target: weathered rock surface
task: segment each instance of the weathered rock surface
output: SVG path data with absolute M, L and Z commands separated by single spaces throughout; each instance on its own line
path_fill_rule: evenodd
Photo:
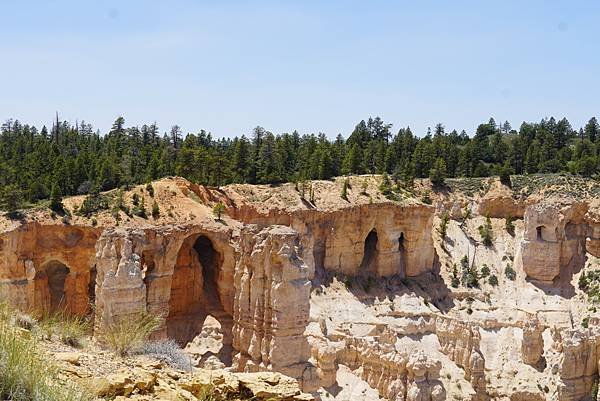
M 88 292 L 92 280 L 91 268 L 94 264 L 95 244 L 102 230 L 96 228 L 59 225 L 46 225 L 31 223 L 23 225 L 12 231 L 0 233 L 0 299 L 7 299 L 22 309 L 42 311 L 52 309 L 64 309 L 77 314 L 84 314 L 89 311 Z
M 465 373 L 465 379 L 471 383 L 475 392 L 475 399 L 485 399 L 486 390 L 485 369 L 485 361 L 480 349 L 480 334 L 477 326 L 466 322 L 441 317 L 436 319 L 436 333 L 441 347 L 441 351 L 459 366 L 463 368 Z
M 584 266 L 586 255 L 586 239 L 594 235 L 594 231 L 586 218 L 588 210 L 588 203 L 580 202 L 562 204 L 554 202 L 552 203 L 541 203 L 529 206 L 525 213 L 525 228 L 523 240 L 521 244 L 522 264 L 527 277 L 544 282 L 551 282 L 562 274 L 570 277 L 571 273 L 578 272 Z
M 240 251 L 241 255 L 234 278 L 236 293 L 234 309 L 233 345 L 238 352 L 235 357 L 235 365 L 239 370 L 250 371 L 274 370 L 302 380 L 309 352 L 307 341 L 303 334 L 309 319 L 309 297 L 311 285 L 309 278 L 309 270 L 300 257 L 300 242 L 298 234 L 289 227 L 275 226 L 261 230 L 255 226 L 249 226 L 242 231 Z
M 475 194 L 435 192 L 432 206 L 419 201 L 422 183 L 415 186 L 419 196 L 392 203 L 377 191 L 378 176 L 351 177 L 347 201 L 339 198 L 343 179 L 310 183 L 314 195 L 310 200 L 291 184 L 276 186 L 234 185 L 218 189 L 194 185 L 182 179 L 165 180 L 156 186 L 156 198 L 163 212 L 159 220 L 124 219 L 119 227 L 110 224 L 110 214 L 99 215 L 100 228 L 76 216 L 74 226 L 41 220 L 13 224 L 0 235 L 0 300 L 9 300 L 24 310 L 66 310 L 83 316 L 94 306 L 96 328 L 144 312 L 163 315 L 164 323 L 152 336 L 156 339 L 173 338 L 185 349 L 197 371 L 194 375 L 172 372 L 173 378 L 161 373 L 161 368 L 112 369 L 104 375 L 87 373 L 80 378 L 94 384 L 97 394 L 110 394 L 116 398 L 194 400 L 206 387 L 215 386 L 221 393 L 250 394 L 257 399 L 311 400 L 302 390 L 340 401 L 368 396 L 351 392 L 349 380 L 386 399 L 400 401 L 459 399 L 484 400 L 581 400 L 589 396 L 598 378 L 600 336 L 596 307 L 577 283 L 581 270 L 596 271 L 600 265 L 600 204 L 589 197 L 574 199 L 519 195 L 497 182 L 476 181 Z M 89 356 L 62 349 L 53 353 L 68 373 L 90 363 Z M 491 217 L 493 244 L 485 247 L 478 227 L 486 223 L 485 215 Z M 226 204 L 228 216 L 217 222 L 209 212 L 216 201 Z M 452 217 L 442 235 L 441 216 L 447 212 Z M 478 283 L 467 283 L 472 268 Z M 510 230 L 505 216 L 516 218 Z M 366 193 L 356 191 L 366 181 Z

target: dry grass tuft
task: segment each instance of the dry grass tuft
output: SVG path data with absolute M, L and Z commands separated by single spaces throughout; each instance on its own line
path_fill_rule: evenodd
M 0 399 L 15 401 L 90 401 L 93 397 L 73 385 L 61 386 L 54 380 L 57 376 L 57 369 L 41 350 L 36 342 L 36 337 L 29 335 L 29 331 L 17 325 L 19 313 L 5 304 L 0 304 Z
M 160 327 L 163 321 L 163 317 L 144 312 L 137 315 L 114 322 L 101 324 L 96 333 L 96 337 L 99 342 L 120 356 L 124 356 L 130 354 L 143 346 L 146 342 L 152 333 Z
M 60 311 L 52 313 L 45 313 L 40 315 L 36 326 L 34 332 L 43 338 L 50 340 L 54 338 L 58 338 L 64 344 L 79 348 L 84 345 L 83 340 L 91 334 L 92 325 L 89 318 L 70 314 L 64 311 Z

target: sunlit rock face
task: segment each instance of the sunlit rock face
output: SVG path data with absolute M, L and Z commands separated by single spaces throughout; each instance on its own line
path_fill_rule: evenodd
M 589 207 L 587 202 L 560 203 L 556 202 L 544 202 L 528 206 L 525 212 L 525 223 L 523 239 L 521 243 L 522 266 L 528 278 L 549 283 L 561 276 L 568 277 L 580 271 L 586 260 L 586 253 L 597 254 L 598 232 L 598 224 L 593 215 L 588 214 Z
M 597 311 L 577 283 L 582 271 L 596 271 L 600 254 L 600 214 L 594 201 L 514 197 L 508 189 L 495 186 L 493 191 L 472 198 L 441 193 L 429 205 L 415 200 L 392 202 L 370 190 L 368 195 L 355 193 L 342 202 L 339 182 L 316 182 L 318 196 L 314 202 L 300 197 L 294 185 L 206 188 L 176 178 L 155 187 L 161 210 L 179 212 L 164 220 L 125 221 L 118 225 L 98 225 L 75 219 L 76 224 L 58 224 L 58 220 L 15 223 L 0 233 L 0 300 L 8 300 L 26 311 L 66 311 L 80 315 L 93 314 L 95 329 L 146 312 L 163 317 L 154 339 L 174 338 L 186 351 L 195 367 L 255 372 L 277 371 L 297 379 L 303 389 L 327 398 L 371 399 L 375 396 L 397 401 L 459 399 L 484 400 L 579 400 L 589 396 L 598 378 L 600 336 Z M 491 217 L 493 245 L 483 245 L 479 229 Z M 227 216 L 218 221 L 210 212 L 216 202 L 227 204 Z M 462 275 L 471 268 L 477 272 L 478 284 L 469 288 Z M 450 216 L 444 237 L 440 229 L 442 215 Z M 510 234 L 506 226 L 505 216 L 516 218 Z M 515 270 L 511 279 L 504 268 L 509 265 Z

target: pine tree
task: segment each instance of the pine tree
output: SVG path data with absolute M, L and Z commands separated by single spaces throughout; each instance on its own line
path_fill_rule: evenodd
M 158 204 L 155 200 L 152 205 L 152 213 L 151 211 L 152 216 L 154 219 L 158 219 L 160 216 L 160 209 Z
M 380 191 L 384 196 L 389 197 L 392 193 L 392 184 L 387 174 L 387 173 L 384 172 L 379 188 Z
M 0 208 L 1 208 L 10 214 L 13 214 L 23 207 L 23 192 L 18 186 L 10 184 L 3 188 L 0 193 Z
M 596 142 L 597 139 L 600 138 L 600 127 L 596 118 L 597 117 L 592 117 L 587 123 L 584 128 L 584 136 L 592 142 Z
M 52 187 L 50 198 L 50 209 L 56 212 L 60 212 L 63 211 L 64 205 L 63 207 L 62 198 L 62 192 L 60 186 L 56 183 L 54 183 Z
M 341 195 L 342 199 L 348 201 L 348 190 L 350 186 L 348 178 L 345 178 L 343 184 Z
M 440 227 L 439 225 L 438 231 L 442 239 L 445 239 L 446 237 L 447 232 L 447 228 L 449 221 L 450 218 L 448 213 L 444 212 L 441 217 Z
M 444 160 L 440 156 L 436 161 L 433 168 L 430 169 L 429 176 L 431 182 L 433 186 L 438 187 L 443 186 L 445 181 L 446 175 L 446 165 Z

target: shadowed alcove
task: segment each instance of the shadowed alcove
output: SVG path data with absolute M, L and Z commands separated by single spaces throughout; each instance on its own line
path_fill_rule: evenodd
M 68 308 L 69 304 L 65 289 L 65 283 L 70 272 L 70 270 L 64 263 L 54 260 L 43 265 L 36 273 L 35 278 L 35 294 L 36 298 L 35 307 L 41 311 L 45 311 L 54 312 Z
M 398 272 L 403 276 L 405 275 L 406 269 L 406 258 L 407 258 L 406 254 L 405 237 L 403 231 L 399 236 L 398 240 L 399 262 L 399 268 Z
M 375 265 L 377 257 L 377 248 L 378 238 L 376 230 L 372 229 L 368 234 L 365 239 L 364 244 L 364 250 L 363 257 L 361 262 L 359 271 L 367 273 L 375 273 Z
M 223 306 L 218 282 L 220 272 L 223 262 L 223 256 L 215 248 L 210 238 L 204 235 L 195 234 L 189 237 L 184 241 L 179 251 L 173 273 L 169 305 L 169 311 L 166 322 L 168 336 L 182 345 L 189 343 L 203 331 L 203 327 L 208 316 L 212 316 L 219 323 L 223 338 L 223 347 L 219 356 L 221 360 L 231 358 L 230 352 L 231 338 L 232 317 Z

